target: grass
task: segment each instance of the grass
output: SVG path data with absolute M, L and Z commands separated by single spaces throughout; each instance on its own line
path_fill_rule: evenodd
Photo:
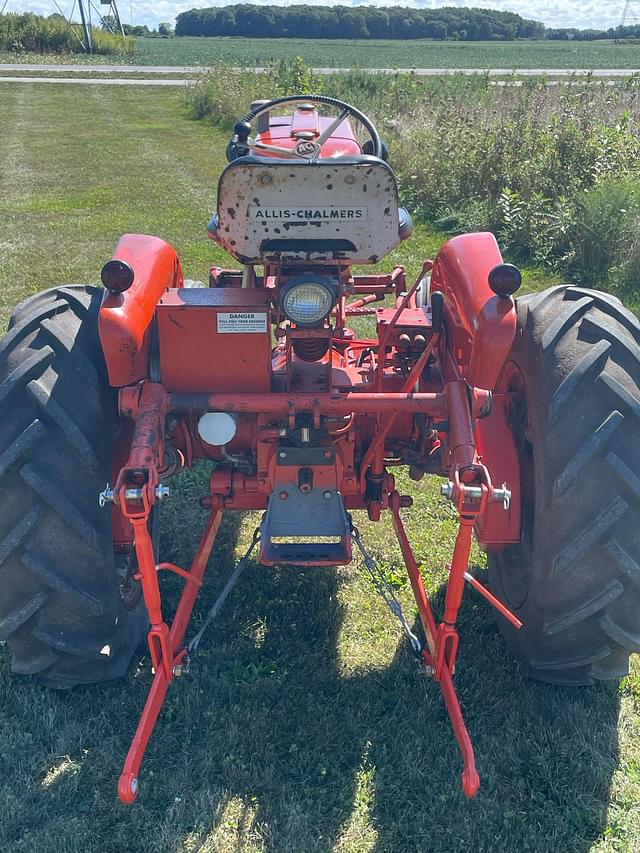
M 58 62 L 119 62 L 143 65 L 213 65 L 222 63 L 249 66 L 262 66 L 281 59 L 301 55 L 309 65 L 324 67 L 386 67 L 481 68 L 568 68 L 572 69 L 617 68 L 635 69 L 640 67 L 640 44 L 616 44 L 610 41 L 576 42 L 549 41 L 471 42 L 412 40 L 351 41 L 347 40 L 291 39 L 205 38 L 183 37 L 170 39 L 136 39 L 135 56 L 111 57 L 85 57 L 76 55 L 52 58 Z M 0 62 L 33 62 L 39 59 L 27 54 L 0 53 Z
M 148 659 L 133 667 L 124 682 L 62 694 L 44 691 L 28 680 L 10 680 L 8 655 L 0 651 L 0 849 L 17 853 L 196 853 L 329 853 L 458 853 L 588 853 L 637 853 L 640 843 L 640 668 L 622 682 L 573 691 L 527 682 L 505 649 L 488 606 L 469 592 L 461 614 L 462 645 L 456 680 L 477 754 L 483 785 L 477 799 L 468 804 L 458 789 L 459 758 L 436 685 L 420 680 L 398 630 L 357 563 L 345 569 L 269 570 L 252 563 L 220 617 L 207 634 L 193 672 L 173 687 L 143 767 L 141 800 L 133 809 L 118 805 L 115 782 L 150 681 Z M 24 86 L 0 88 L 0 314 L 5 322 L 12 305 L 33 292 L 65 281 L 94 282 L 119 233 L 132 230 L 159 234 L 176 244 L 190 277 L 200 278 L 223 257 L 204 235 L 226 139 L 221 132 L 185 119 L 178 94 L 161 90 Z M 406 513 L 408 528 L 438 608 L 442 605 L 443 566 L 450 553 L 456 520 L 431 483 L 413 484 L 401 479 L 401 486 L 416 497 L 415 510 Z M 162 559 L 188 561 L 203 519 L 196 500 L 203 492 L 202 474 L 186 473 L 163 511 Z M 238 554 L 246 549 L 256 518 L 227 517 L 194 620 L 198 625 Z M 357 519 L 367 543 L 389 573 L 402 579 L 399 550 L 392 545 L 389 522 L 374 526 Z M 437 246 L 439 236 L 425 226 L 387 265 L 402 258 L 413 272 Z M 409 591 L 404 583 L 398 593 L 411 615 Z M 529 287 L 544 286 L 539 272 L 531 271 Z M 170 579 L 166 591 L 175 598 L 177 587 Z
M 59 54 L 84 52 L 82 42 L 77 30 L 72 30 L 61 16 L 47 18 L 29 13 L 19 14 L 10 12 L 0 15 L 0 49 L 14 53 L 24 51 L 39 52 L 48 51 Z M 134 49 L 134 40 L 98 28 L 91 27 L 93 50 L 96 54 L 131 54 Z

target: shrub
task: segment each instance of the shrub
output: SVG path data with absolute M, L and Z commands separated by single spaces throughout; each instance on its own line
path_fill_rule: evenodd
M 29 13 L 22 14 L 8 13 L 0 16 L 0 50 L 19 53 L 23 52 L 46 53 L 82 53 L 83 49 L 80 39 L 61 16 L 57 15 L 47 18 Z M 118 36 L 93 28 L 92 35 L 95 54 L 128 55 L 134 53 L 135 45 L 133 38 Z
M 640 218 L 640 80 L 634 76 L 614 87 L 592 79 L 576 79 L 550 87 L 544 79 L 524 81 L 523 85 L 496 86 L 487 76 L 449 76 L 425 78 L 407 72 L 389 75 L 355 71 L 316 78 L 300 59 L 282 62 L 261 75 L 227 68 L 206 77 L 189 95 L 191 114 L 228 127 L 254 99 L 315 89 L 353 103 L 370 115 L 388 142 L 404 203 L 420 216 L 434 222 L 449 233 L 485 229 L 494 230 L 510 259 L 541 264 L 566 272 L 573 280 L 591 285 L 615 276 L 623 288 L 640 269 L 640 247 L 635 236 Z

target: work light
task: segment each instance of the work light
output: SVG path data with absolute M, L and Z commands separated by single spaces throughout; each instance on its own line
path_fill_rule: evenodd
M 280 303 L 282 311 L 289 320 L 300 326 L 315 326 L 321 323 L 330 313 L 335 303 L 337 295 L 337 282 L 329 277 L 308 274 L 294 277 L 288 280 L 281 290 Z

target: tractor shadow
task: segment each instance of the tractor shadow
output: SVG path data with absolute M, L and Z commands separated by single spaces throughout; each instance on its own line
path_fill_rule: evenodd
M 221 850 L 318 851 L 343 850 L 408 851 L 513 851 L 588 851 L 605 828 L 611 778 L 618 761 L 618 700 L 616 683 L 576 691 L 537 683 L 523 677 L 501 639 L 491 609 L 469 591 L 459 620 L 462 638 L 456 683 L 473 742 L 483 787 L 474 801 L 467 801 L 459 788 L 461 761 L 438 686 L 420 675 L 405 642 L 401 638 L 390 662 L 362 659 L 363 637 L 353 637 L 359 659 L 351 662 L 349 636 L 355 625 L 344 617 L 351 569 L 293 568 L 271 569 L 251 564 L 219 621 L 212 627 L 190 682 L 184 685 L 174 724 L 183 731 L 184 745 L 172 757 L 175 780 L 203 797 L 211 796 L 212 820 L 201 837 L 211 833 Z M 232 520 L 224 535 L 235 541 L 240 519 Z M 433 601 L 436 614 L 443 611 L 443 589 Z M 191 709 L 184 693 L 200 697 Z M 240 554 L 251 529 L 246 524 Z M 224 829 L 230 815 L 234 830 Z
M 456 683 L 475 750 L 482 786 L 476 800 L 466 801 L 459 787 L 460 759 L 438 686 L 416 673 L 416 665 L 401 636 L 391 659 L 368 659 L 363 652 L 367 623 L 348 619 L 350 573 L 358 569 L 266 568 L 251 562 L 219 617 L 208 629 L 190 674 L 172 687 L 142 767 L 140 800 L 133 808 L 115 802 L 115 784 L 150 683 L 147 658 L 133 666 L 125 683 L 54 694 L 20 681 L 11 687 L 10 718 L 26 717 L 31 702 L 41 719 L 4 754 L 5 779 L 13 761 L 26 767 L 24 798 L 11 797 L 11 820 L 3 833 L 0 819 L 0 849 L 181 853 L 198 850 L 298 853 L 365 850 L 386 853 L 470 851 L 484 853 L 530 849 L 540 853 L 587 853 L 605 828 L 611 778 L 618 760 L 616 683 L 574 691 L 525 680 L 504 646 L 489 608 L 470 592 L 460 613 L 461 643 Z M 225 519 L 189 634 L 197 630 L 252 533 L 251 521 L 232 514 Z M 162 551 L 163 560 L 192 553 L 202 519 L 193 518 L 193 537 L 181 511 L 183 527 L 177 553 Z M 47 769 L 63 755 L 62 772 L 45 787 Z M 180 585 L 169 577 L 166 591 L 175 601 Z M 442 590 L 433 601 L 436 613 L 442 612 Z

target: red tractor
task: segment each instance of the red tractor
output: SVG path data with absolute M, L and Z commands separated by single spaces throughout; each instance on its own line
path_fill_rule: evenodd
M 412 233 L 411 217 L 399 206 L 396 182 L 378 133 L 366 115 L 331 97 L 304 95 L 257 103 L 235 127 L 209 233 L 242 267 L 211 270 L 209 286 L 188 286 L 174 248 L 154 236 L 124 235 L 101 272 L 105 289 L 72 285 L 38 293 L 16 308 L 0 350 L 0 470 L 2 475 L 0 637 L 8 642 L 14 673 L 35 675 L 47 686 L 63 688 L 122 676 L 146 632 L 155 677 L 118 785 L 122 802 L 135 801 L 142 758 L 169 686 L 188 666 L 202 632 L 185 644 L 186 630 L 224 511 L 261 510 L 263 519 L 253 539 L 261 564 L 331 566 L 348 563 L 356 546 L 406 632 L 423 671 L 439 683 L 462 755 L 464 793 L 471 798 L 480 787 L 472 747 L 453 683 L 459 636 L 455 624 L 467 583 L 495 607 L 506 639 L 528 673 L 537 678 L 575 686 L 626 675 L 630 653 L 640 651 L 640 322 L 615 298 L 586 288 L 562 286 L 514 300 L 522 278 L 517 268 L 504 262 L 492 233 L 455 236 L 410 284 L 401 266 L 384 275 L 354 274 L 354 266 L 376 264 Z M 441 490 L 459 515 L 442 614 L 433 613 L 401 516 L 412 500 L 396 490 L 393 467 L 407 465 L 413 480 L 429 473 L 443 478 Z M 189 570 L 159 560 L 156 547 L 157 504 L 168 492 L 169 477 L 200 459 L 214 463 L 204 504 L 210 511 L 200 545 Z M 390 514 L 408 572 L 423 629 L 418 637 L 388 589 L 351 518 L 358 509 L 374 521 Z M 158 576 L 165 569 L 185 582 L 173 620 L 163 612 Z M 490 590 L 468 571 L 473 533 L 489 557 Z M 363 315 L 375 319 L 375 334 L 360 338 L 349 324 Z M 249 558 L 246 554 L 204 621 L 213 618 Z

